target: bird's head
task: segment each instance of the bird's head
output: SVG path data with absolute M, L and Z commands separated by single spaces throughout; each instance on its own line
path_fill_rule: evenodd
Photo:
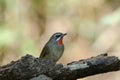
M 58 33 L 53 34 L 50 39 L 50 41 L 55 42 L 53 43 L 57 43 L 58 47 L 59 46 L 63 45 L 63 42 L 62 41 L 64 36 L 68 34 L 66 33 L 64 34 L 60 32 L 56 32 Z

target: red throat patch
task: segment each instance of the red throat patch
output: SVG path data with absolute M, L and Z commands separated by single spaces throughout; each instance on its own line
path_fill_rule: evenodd
M 63 38 L 61 38 L 57 43 L 60 47 L 63 43 L 62 42 Z

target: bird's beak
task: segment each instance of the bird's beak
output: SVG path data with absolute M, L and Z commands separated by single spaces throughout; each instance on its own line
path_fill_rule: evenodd
M 55 41 L 58 41 L 64 37 L 64 36 L 68 34 L 66 33 L 62 35 Z
M 66 33 L 61 36 L 62 37 L 63 37 L 68 34 Z

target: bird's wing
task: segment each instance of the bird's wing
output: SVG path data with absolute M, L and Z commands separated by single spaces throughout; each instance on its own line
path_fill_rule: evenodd
M 49 52 L 49 47 L 46 45 L 43 49 L 41 53 L 39 58 L 43 58 L 48 56 Z

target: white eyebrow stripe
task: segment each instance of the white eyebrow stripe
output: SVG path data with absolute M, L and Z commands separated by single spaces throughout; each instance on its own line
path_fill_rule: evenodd
M 54 37 L 56 36 L 60 36 L 60 34 L 55 34 Z

